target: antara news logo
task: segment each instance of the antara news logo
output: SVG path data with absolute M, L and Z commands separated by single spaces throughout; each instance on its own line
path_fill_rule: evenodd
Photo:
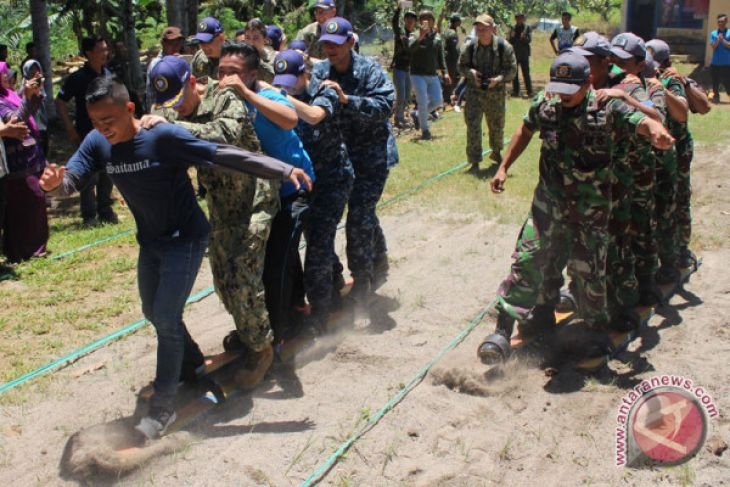
M 637 467 L 652 465 L 676 465 L 684 463 L 695 455 L 701 448 L 707 436 L 709 419 L 717 417 L 719 413 L 712 397 L 702 386 L 695 385 L 691 379 L 674 375 L 660 375 L 643 381 L 637 385 L 622 398 L 616 418 L 616 466 Z

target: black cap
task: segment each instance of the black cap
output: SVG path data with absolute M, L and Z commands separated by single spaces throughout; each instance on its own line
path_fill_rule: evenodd
M 590 74 L 590 65 L 584 57 L 576 53 L 567 51 L 558 55 L 551 64 L 550 71 L 550 80 L 545 89 L 546 92 L 559 94 L 572 95 L 579 91 L 589 78 Z

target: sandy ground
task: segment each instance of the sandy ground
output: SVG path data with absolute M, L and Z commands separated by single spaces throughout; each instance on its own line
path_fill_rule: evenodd
M 29 386 L 25 405 L 1 408 L 0 422 L 0 485 L 64 485 L 88 482 L 95 485 L 296 485 L 306 478 L 354 431 L 359 428 L 473 319 L 489 303 L 506 272 L 518 226 L 499 225 L 476 216 L 432 212 L 406 204 L 381 219 L 390 242 L 391 278 L 379 291 L 369 319 L 322 341 L 316 348 L 299 356 L 295 367 L 277 365 L 256 392 L 238 396 L 167 441 L 143 466 L 123 475 L 77 477 L 62 468 L 69 437 L 82 430 L 89 441 L 112 442 L 112 434 L 93 435 L 100 423 L 124 424 L 135 411 L 136 392 L 151 380 L 155 359 L 155 340 L 149 329 L 112 344 L 57 373 L 45 388 Z M 711 392 L 721 415 L 709 423 L 712 443 L 730 442 L 730 387 L 725 366 L 730 356 L 730 278 L 724 267 L 730 258 L 730 248 L 702 251 L 704 265 L 682 292 L 652 320 L 646 334 L 596 378 L 565 370 L 552 378 L 526 363 L 510 362 L 502 375 L 491 373 L 475 359 L 476 346 L 493 325 L 487 319 L 462 344 L 444 357 L 424 380 L 356 444 L 322 482 L 327 485 L 456 485 L 730 485 L 730 453 L 717 455 L 705 448 L 689 463 L 674 468 L 628 469 L 614 467 L 614 421 L 622 396 L 639 381 L 658 374 L 685 375 Z M 697 198 L 708 203 L 697 211 L 699 231 L 728 226 L 722 158 L 704 156 L 696 163 Z M 216 297 L 212 296 L 188 308 L 185 321 L 206 352 L 219 352 L 221 339 L 233 324 Z M 207 269 L 199 276 L 198 289 L 211 283 Z

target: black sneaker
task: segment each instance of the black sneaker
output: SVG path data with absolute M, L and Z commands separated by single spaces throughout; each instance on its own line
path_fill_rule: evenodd
M 418 119 L 418 114 L 417 110 L 413 109 L 415 110 L 411 110 L 410 115 L 414 125 L 415 130 L 420 130 L 420 123 Z
M 95 217 L 91 217 L 89 218 L 83 218 L 82 227 L 86 229 L 91 228 L 98 227 L 100 224 L 99 220 Z
M 135 429 L 144 435 L 149 439 L 156 439 L 164 435 L 170 425 L 174 423 L 177 418 L 177 416 L 174 410 L 160 407 L 151 407 L 147 416 L 143 417 L 135 427 Z
M 425 130 L 422 132 L 421 139 L 422 140 L 431 140 L 434 138 L 429 130 Z
M 105 224 L 110 224 L 115 225 L 119 223 L 118 215 L 112 210 L 107 211 L 109 212 L 100 213 L 98 217 L 100 223 Z

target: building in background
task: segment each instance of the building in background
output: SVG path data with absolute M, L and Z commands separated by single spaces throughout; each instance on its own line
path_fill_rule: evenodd
M 687 54 L 690 61 L 702 63 L 708 66 L 712 51 L 709 45 L 709 33 L 716 28 L 716 18 L 718 14 L 723 13 L 730 15 L 730 0 L 622 0 L 621 30 L 632 32 L 647 40 L 657 37 L 668 41 L 672 46 L 673 54 Z

